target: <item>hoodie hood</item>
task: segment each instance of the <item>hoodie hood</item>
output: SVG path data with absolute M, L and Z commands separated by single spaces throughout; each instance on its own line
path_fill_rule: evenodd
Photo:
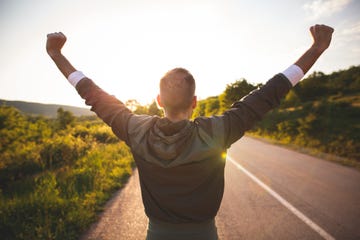
M 174 159 L 181 154 L 186 146 L 189 138 L 191 138 L 191 134 L 194 127 L 189 120 L 183 120 L 175 123 L 166 118 L 163 118 L 158 120 L 149 134 L 148 145 L 152 153 L 160 159 L 167 161 Z
M 165 168 L 177 166 L 194 162 L 198 162 L 206 159 L 215 154 L 220 156 L 223 149 L 218 147 L 214 138 L 208 135 L 199 125 L 197 121 L 183 120 L 175 123 L 166 118 L 143 116 L 137 116 L 130 122 L 136 123 L 128 128 L 130 128 L 129 135 L 132 140 L 130 144 L 132 152 L 136 157 Z

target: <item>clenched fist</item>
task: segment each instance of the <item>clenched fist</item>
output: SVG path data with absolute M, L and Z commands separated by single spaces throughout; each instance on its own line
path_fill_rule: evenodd
M 324 51 L 329 47 L 334 29 L 328 26 L 324 25 L 315 25 L 309 28 L 314 41 L 313 46 L 314 47 L 316 47 L 319 51 L 323 52 Z
M 51 33 L 47 35 L 47 38 L 46 49 L 50 57 L 52 57 L 56 55 L 61 54 L 61 50 L 66 41 L 66 37 L 62 32 L 58 32 L 56 33 Z

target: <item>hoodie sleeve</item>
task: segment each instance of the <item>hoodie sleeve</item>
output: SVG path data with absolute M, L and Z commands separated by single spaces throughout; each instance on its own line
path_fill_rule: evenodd
M 222 116 L 222 120 L 224 121 L 224 137 L 225 147 L 228 147 L 244 135 L 245 131 L 250 130 L 255 124 L 263 118 L 265 114 L 279 105 L 281 100 L 288 92 L 292 87 L 291 83 L 286 76 L 280 73 L 271 78 L 266 84 L 250 93 L 239 101 L 235 102 Z
M 99 118 L 101 118 L 105 123 L 111 127 L 113 132 L 118 138 L 124 141 L 128 144 L 128 138 L 127 127 L 129 119 L 133 114 L 122 102 L 113 96 L 107 93 L 100 88 L 91 80 L 85 77 L 79 81 L 76 85 L 76 89 L 81 97 L 85 100 L 86 105 L 91 106 L 91 111 L 95 112 Z

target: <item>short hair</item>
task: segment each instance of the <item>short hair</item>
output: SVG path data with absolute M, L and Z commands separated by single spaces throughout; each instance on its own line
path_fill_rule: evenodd
M 187 70 L 183 68 L 174 68 L 166 73 L 160 80 L 160 96 L 162 104 L 166 112 L 172 115 L 182 112 L 186 111 L 191 106 L 195 92 L 195 81 L 191 73 Z

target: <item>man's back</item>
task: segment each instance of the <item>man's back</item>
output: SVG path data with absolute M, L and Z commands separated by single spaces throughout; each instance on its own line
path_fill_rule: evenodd
M 114 133 L 121 139 L 125 141 L 132 151 L 139 173 L 143 201 L 146 213 L 149 218 L 169 223 L 197 223 L 214 219 L 220 206 L 224 189 L 224 171 L 225 161 L 224 156 L 228 147 L 242 136 L 246 130 L 250 129 L 256 121 L 260 120 L 264 114 L 279 104 L 281 98 L 292 88 L 289 80 L 282 74 L 277 74 L 261 88 L 254 91 L 240 101 L 234 103 L 232 107 L 221 116 L 201 117 L 192 120 L 185 120 L 173 122 L 166 118 L 160 118 L 156 116 L 138 115 L 131 113 L 124 104 L 95 85 L 90 79 L 84 78 L 75 86 L 81 97 L 85 99 L 87 104 L 92 106 L 92 110 L 111 127 Z
M 177 123 L 173 123 L 165 118 L 160 119 L 155 117 L 154 123 L 144 135 L 137 135 L 136 131 L 129 134 L 133 154 L 139 172 L 142 195 L 146 213 L 151 218 L 171 223 L 183 223 L 207 221 L 214 218 L 220 206 L 224 188 L 224 173 L 225 159 L 221 158 L 224 151 L 223 144 L 219 143 L 218 139 L 223 139 L 223 131 L 215 131 L 221 128 L 222 121 L 220 119 L 213 124 L 205 125 L 212 119 L 195 120 L 195 122 L 186 120 Z M 128 125 L 135 125 L 133 129 L 139 129 L 135 122 Z M 135 119 L 143 116 L 134 116 Z

